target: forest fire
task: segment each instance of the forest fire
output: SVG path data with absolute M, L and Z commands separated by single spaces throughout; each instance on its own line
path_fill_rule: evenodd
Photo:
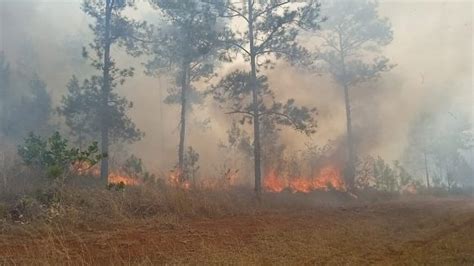
M 186 190 L 190 189 L 191 185 L 191 184 L 188 179 L 182 182 L 180 180 L 181 171 L 178 169 L 175 170 L 171 171 L 168 177 L 168 181 L 170 185 L 176 187 L 180 187 Z
M 276 172 L 273 169 L 264 179 L 264 188 L 269 191 L 272 192 L 280 192 L 287 188 L 287 183 L 284 179 L 277 176 Z
M 341 172 L 337 167 L 331 166 L 326 166 L 321 169 L 316 177 L 288 177 L 280 176 L 273 170 L 265 177 L 264 182 L 264 187 L 266 191 L 273 192 L 280 192 L 286 189 L 288 189 L 294 193 L 298 192 L 307 193 L 312 191 L 319 190 L 327 191 L 331 189 L 342 191 L 346 191 L 346 187 L 342 179 Z
M 122 174 L 119 172 L 112 172 L 114 173 L 110 173 L 108 177 L 108 182 L 111 184 L 118 184 L 123 183 L 124 185 L 131 186 L 137 185 L 141 184 L 141 181 L 139 179 L 133 178 L 124 174 Z
M 472 41 L 472 0 L 459 1 L 323 0 L 0 0 L 0 265 L 69 265 L 179 265 L 186 264 L 299 265 L 303 264 L 358 265 L 474 265 L 474 115 Z
M 108 177 L 108 184 L 118 184 L 122 183 L 128 186 L 141 184 L 142 182 L 140 179 L 132 177 L 122 171 L 112 171 Z M 100 168 L 96 165 L 92 166 L 87 163 L 77 163 L 73 165 L 73 169 L 78 175 L 87 176 L 92 176 L 98 178 L 100 175 Z

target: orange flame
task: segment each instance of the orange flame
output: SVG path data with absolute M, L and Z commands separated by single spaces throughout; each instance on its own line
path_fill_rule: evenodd
M 271 170 L 268 175 L 264 178 L 264 188 L 272 192 L 280 192 L 284 190 L 287 186 L 288 186 L 286 181 L 281 178 L 279 178 L 274 170 Z
M 131 185 L 134 186 L 141 184 L 141 180 L 128 176 L 119 172 L 112 172 L 114 173 L 110 173 L 108 177 L 108 182 L 111 184 L 118 184 L 122 183 L 129 186 Z
M 108 183 L 113 184 L 118 184 L 122 183 L 129 186 L 132 185 L 138 185 L 142 183 L 142 181 L 136 178 L 130 176 L 126 174 L 121 171 L 114 171 L 109 174 L 108 179 Z M 99 167 L 95 166 L 92 166 L 86 162 L 79 162 L 73 164 L 72 169 L 74 171 L 80 175 L 87 175 L 96 177 L 100 176 L 100 171 Z
M 182 182 L 180 180 L 181 170 L 177 169 L 172 171 L 171 171 L 169 176 L 168 177 L 168 181 L 170 185 L 176 187 L 180 187 L 186 190 L 189 190 L 191 187 L 191 183 L 187 180 L 186 180 Z
M 317 178 L 313 180 L 314 184 L 314 187 L 317 188 L 327 190 L 331 188 L 333 188 L 337 190 L 340 190 L 345 191 L 346 189 L 345 185 L 341 177 L 341 172 L 338 168 L 330 166 L 327 167 L 323 168 L 322 168 Z
M 337 168 L 333 166 L 326 166 L 320 170 L 317 176 L 313 178 L 303 177 L 295 177 L 289 178 L 278 176 L 274 170 L 270 171 L 268 175 L 264 178 L 264 187 L 267 191 L 274 192 L 280 192 L 286 189 L 288 189 L 295 193 L 295 192 L 299 192 L 308 193 L 312 191 L 318 190 L 322 190 L 327 191 L 330 189 L 334 189 L 340 191 L 346 191 L 345 185 L 341 177 L 341 171 Z
M 302 178 L 295 178 L 292 180 L 290 180 L 290 184 L 289 185 L 290 189 L 294 192 L 299 192 L 308 193 L 314 190 L 313 183 L 310 179 Z

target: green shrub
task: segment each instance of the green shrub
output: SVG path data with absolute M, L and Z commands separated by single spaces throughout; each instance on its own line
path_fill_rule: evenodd
M 45 176 L 62 183 L 67 177 L 75 164 L 87 164 L 88 166 L 92 166 L 98 163 L 101 158 L 98 148 L 97 142 L 95 142 L 83 151 L 78 148 L 69 146 L 69 141 L 61 136 L 57 131 L 52 136 L 47 139 L 45 139 L 32 133 L 26 138 L 23 144 L 18 146 L 18 153 L 26 165 L 38 170 Z
M 146 170 L 143 164 L 142 159 L 139 158 L 134 155 L 131 155 L 124 163 L 121 169 L 127 176 L 137 179 L 140 179 L 146 182 L 151 181 L 149 182 L 153 182 L 156 178 L 155 175 L 152 174 Z

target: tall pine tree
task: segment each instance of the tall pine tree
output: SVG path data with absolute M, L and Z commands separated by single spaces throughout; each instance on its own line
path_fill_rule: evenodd
M 139 29 L 146 28 L 146 23 L 135 21 L 125 16 L 124 11 L 136 4 L 131 0 L 105 0 L 101 1 L 89 0 L 84 0 L 82 10 L 95 21 L 89 26 L 94 35 L 94 39 L 89 45 L 88 49 L 84 48 L 83 55 L 91 60 L 91 65 L 102 73 L 85 80 L 80 87 L 74 77 L 69 85 L 69 95 L 64 97 L 61 111 L 66 115 L 70 115 L 69 124 L 71 126 L 74 120 L 81 121 L 81 116 L 86 118 L 91 111 L 93 118 L 84 122 L 89 124 L 87 128 L 96 130 L 100 132 L 100 144 L 102 157 L 100 176 L 104 183 L 107 183 L 109 168 L 108 156 L 111 136 L 119 136 L 123 139 L 133 141 L 139 139 L 142 134 L 127 116 L 126 111 L 131 105 L 127 100 L 114 92 L 115 87 L 123 84 L 126 78 L 133 76 L 134 69 L 130 67 L 121 69 L 116 64 L 112 57 L 111 50 L 114 45 L 125 47 L 129 51 L 137 53 L 137 43 L 140 39 Z M 76 105 L 84 108 L 78 111 L 69 105 Z M 72 129 L 81 126 L 77 123 Z M 89 50 L 94 51 L 90 55 Z
M 276 120 L 307 132 L 313 132 L 314 121 L 310 114 L 313 110 L 306 108 L 298 108 L 292 99 L 284 103 L 274 103 L 268 107 L 262 98 L 266 85 L 266 77 L 260 73 L 260 68 L 270 67 L 273 63 L 272 59 L 281 59 L 293 62 L 302 62 L 307 61 L 308 55 L 307 51 L 298 44 L 297 38 L 301 30 L 317 29 L 321 20 L 319 16 L 319 2 L 312 0 L 304 1 L 300 3 L 294 3 L 288 0 L 262 1 L 249 0 L 239 1 L 207 0 L 219 8 L 222 17 L 229 18 L 236 24 L 230 23 L 226 30 L 226 38 L 222 40 L 228 47 L 242 56 L 248 64 L 248 71 L 237 71 L 232 73 L 222 81 L 229 88 L 246 91 L 250 98 L 250 104 L 241 103 L 237 105 L 238 109 L 232 110 L 228 113 L 242 114 L 253 123 L 254 172 L 255 180 L 255 190 L 258 198 L 261 193 L 261 136 L 261 119 L 266 116 L 273 116 Z M 227 96 L 238 97 L 245 97 L 226 90 Z
M 199 101 L 202 95 L 193 84 L 198 81 L 212 76 L 219 51 L 220 39 L 219 23 L 217 10 L 212 5 L 201 0 L 188 0 L 184 1 L 166 0 L 150 0 L 153 6 L 161 13 L 163 22 L 160 28 L 156 33 L 150 46 L 152 58 L 147 64 L 148 74 L 171 74 L 174 78 L 177 88 L 171 90 L 166 102 L 180 105 L 178 157 L 177 169 L 181 180 L 189 178 L 182 174 L 186 172 L 184 168 L 186 143 L 185 145 L 188 115 L 192 104 Z

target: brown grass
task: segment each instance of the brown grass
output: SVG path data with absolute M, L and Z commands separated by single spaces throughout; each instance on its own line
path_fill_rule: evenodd
M 262 203 L 254 202 L 251 191 L 243 189 L 221 191 L 199 190 L 186 191 L 164 187 L 145 186 L 128 188 L 124 191 L 110 191 L 99 189 L 68 189 L 62 192 L 62 201 L 46 214 L 32 219 L 15 222 L 7 219 L 1 223 L 0 246 L 0 264 L 25 264 L 46 265 L 57 264 L 88 265 L 107 264 L 111 265 L 200 264 L 335 264 L 411 264 L 472 265 L 474 261 L 474 205 L 472 198 L 430 198 L 394 199 L 376 203 L 363 200 L 354 201 L 346 195 L 334 193 L 316 193 L 308 195 L 286 193 L 265 195 Z

